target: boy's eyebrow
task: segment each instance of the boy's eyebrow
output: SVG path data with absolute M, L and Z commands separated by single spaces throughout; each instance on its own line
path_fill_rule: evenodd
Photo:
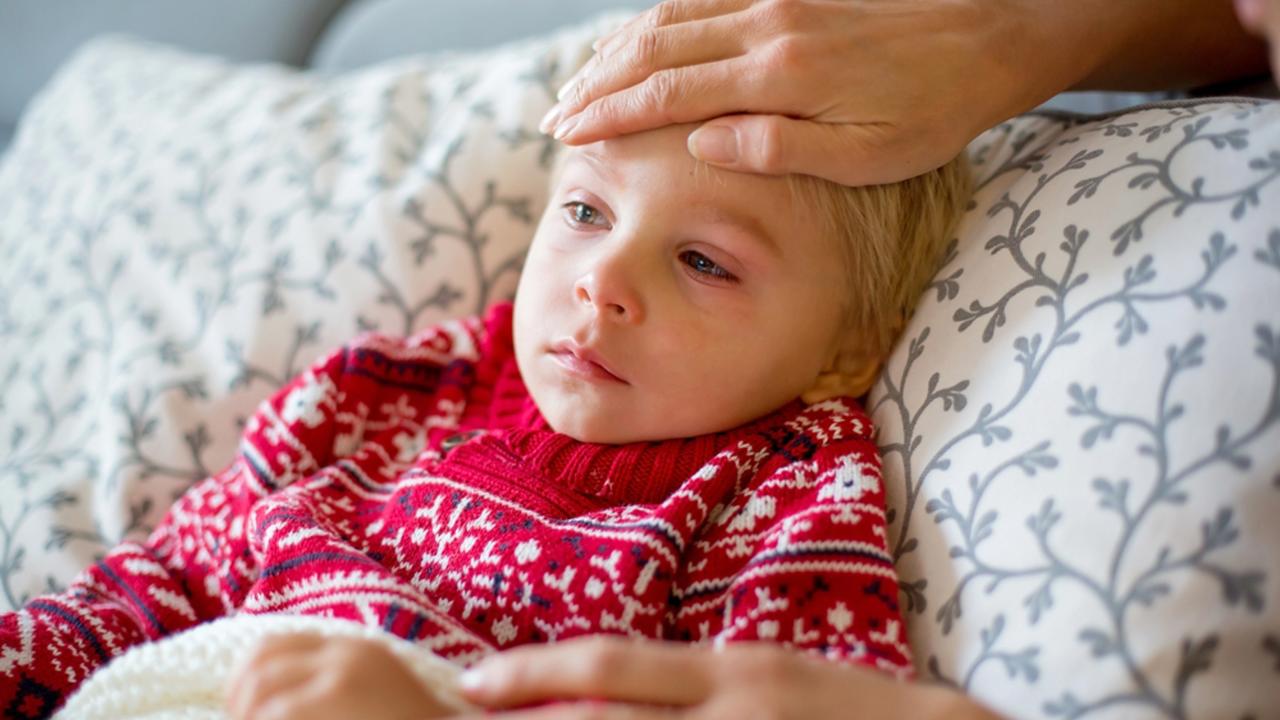
M 782 257 L 781 250 L 773 237 L 761 224 L 756 218 L 749 215 L 736 213 L 722 206 L 704 202 L 698 202 L 693 205 L 694 211 L 711 222 L 734 226 L 748 236 L 755 240 L 769 252 L 776 257 Z
M 781 250 L 773 237 L 761 224 L 757 219 L 748 215 L 739 214 L 716 204 L 695 201 L 692 206 L 693 211 L 710 222 L 734 226 L 748 236 L 755 240 L 775 257 L 782 257 Z M 591 149 L 582 149 L 576 153 L 577 157 L 589 162 L 596 171 L 615 182 L 621 182 L 621 177 L 615 168 L 603 157 Z

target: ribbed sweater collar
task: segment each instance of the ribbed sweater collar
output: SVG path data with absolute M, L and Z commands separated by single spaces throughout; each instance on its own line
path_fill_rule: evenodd
M 760 419 L 729 431 L 690 438 L 614 445 L 581 442 L 551 429 L 526 389 L 515 360 L 511 332 L 511 304 L 496 305 L 485 318 L 486 330 L 474 379 L 459 428 L 463 432 L 484 430 L 489 437 L 481 449 L 486 453 L 518 459 L 523 467 L 511 467 L 511 481 L 529 481 L 531 470 L 543 482 L 612 503 L 640 504 L 661 502 L 721 450 L 794 415 L 804 406 L 797 400 Z M 500 471 L 504 464 L 485 462 L 487 472 Z

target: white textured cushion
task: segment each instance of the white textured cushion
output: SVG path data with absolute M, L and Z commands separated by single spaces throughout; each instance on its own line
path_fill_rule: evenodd
M 402 334 L 510 297 L 544 200 L 552 141 L 535 129 L 558 87 L 590 53 L 591 41 L 626 16 L 611 13 L 558 34 L 474 55 L 415 57 L 328 79 L 274 66 L 246 66 L 121 38 L 97 41 L 79 52 L 32 104 L 0 169 L 0 608 L 14 607 L 36 593 L 60 586 L 123 536 L 142 538 L 181 491 L 231 460 L 243 420 L 255 404 L 321 354 L 367 328 Z
M 880 428 L 893 521 L 890 536 L 904 587 L 908 623 L 921 675 L 955 684 L 1009 715 L 1030 718 L 1280 718 L 1280 258 L 1280 105 L 1249 100 L 1162 104 L 1101 119 L 1035 114 L 1002 124 L 972 144 L 980 187 L 959 231 L 959 239 L 873 392 L 874 417 Z
M 462 713 L 476 709 L 461 697 L 456 682 L 460 669 L 423 646 L 398 637 L 377 627 L 334 618 L 272 614 L 229 616 L 157 641 L 136 645 L 96 672 L 72 695 L 54 717 L 63 720 L 225 720 L 226 696 L 230 683 L 263 640 L 276 636 L 305 633 L 331 638 L 367 639 L 379 644 L 394 654 L 441 703 Z

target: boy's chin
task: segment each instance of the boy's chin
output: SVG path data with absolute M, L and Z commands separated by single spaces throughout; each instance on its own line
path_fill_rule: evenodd
M 620 413 L 603 416 L 585 416 L 580 413 L 566 413 L 559 415 L 554 412 L 544 412 L 543 415 L 551 429 L 580 442 L 597 444 L 618 445 L 643 442 L 655 442 L 689 438 L 730 429 L 728 425 L 713 427 L 700 432 L 696 427 L 694 432 L 686 433 L 678 432 L 682 429 L 670 423 L 641 424 L 617 417 Z
M 635 428 L 626 427 L 626 423 L 615 420 L 607 421 L 597 418 L 586 418 L 568 414 L 564 417 L 557 417 L 555 413 L 543 413 L 552 430 L 581 442 L 588 443 L 617 445 L 660 438 L 646 438 L 642 433 L 637 433 Z
M 585 443 L 616 445 L 673 439 L 670 432 L 655 428 L 646 428 L 625 417 L 627 413 L 620 411 L 616 412 L 584 413 L 579 401 L 567 403 L 565 408 L 553 408 L 543 411 L 543 416 L 553 431 Z

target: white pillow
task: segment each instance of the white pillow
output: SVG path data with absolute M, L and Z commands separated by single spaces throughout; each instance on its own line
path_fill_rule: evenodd
M 890 535 L 903 585 L 908 624 L 921 676 L 957 685 L 1009 716 L 1031 718 L 1273 718 L 1280 709 L 1280 210 L 1280 103 L 1226 100 L 1158 104 L 1109 117 L 1083 118 L 1047 113 L 1016 118 L 986 133 L 971 146 L 980 185 L 955 245 L 870 398 L 885 457 L 892 521 Z
M 325 79 L 276 66 L 244 66 L 127 39 L 98 40 L 80 51 L 33 102 L 0 169 L 0 609 L 15 607 L 36 593 L 59 587 L 121 538 L 143 538 L 179 493 L 231 460 L 243 420 L 258 401 L 323 353 L 367 328 L 403 334 L 510 297 L 545 196 L 552 140 L 535 129 L 560 84 L 590 55 L 590 42 L 628 15 L 611 13 L 558 34 L 472 55 L 419 56 Z

